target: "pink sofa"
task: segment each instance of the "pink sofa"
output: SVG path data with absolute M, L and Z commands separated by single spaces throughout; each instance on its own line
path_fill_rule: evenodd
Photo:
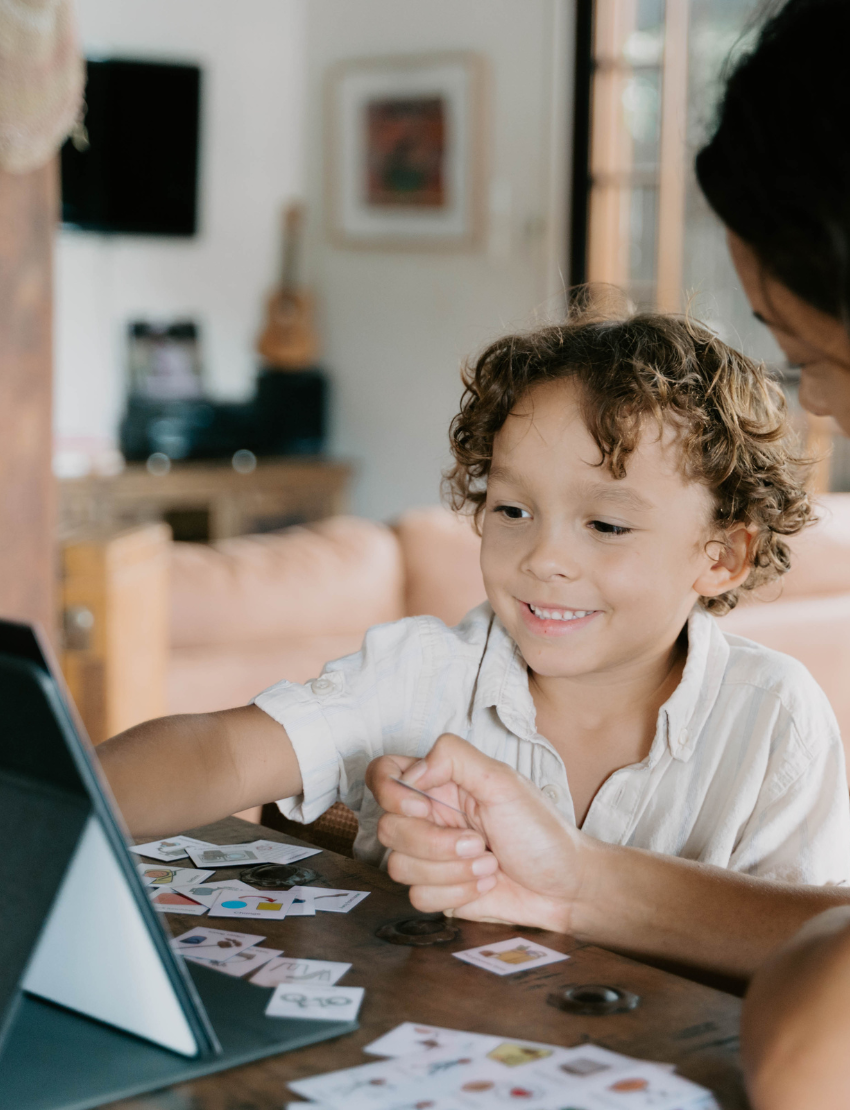
M 246 703 L 253 695 L 283 677 L 302 682 L 316 675 L 326 661 L 358 649 L 365 630 L 373 624 L 422 613 L 434 614 L 452 625 L 485 596 L 477 559 L 479 542 L 468 523 L 437 507 L 408 511 L 392 527 L 346 516 L 272 535 L 244 537 L 209 546 L 174 544 L 172 558 L 172 608 L 169 668 L 169 708 L 172 713 L 208 711 Z M 799 658 L 812 672 L 831 700 L 844 736 L 850 738 L 850 494 L 833 494 L 822 498 L 819 523 L 791 542 L 795 564 L 784 580 L 721 619 L 723 627 Z

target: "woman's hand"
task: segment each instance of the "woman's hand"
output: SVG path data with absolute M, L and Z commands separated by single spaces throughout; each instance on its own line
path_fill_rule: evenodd
M 392 849 L 388 867 L 391 877 L 410 886 L 411 903 L 422 911 L 448 911 L 466 919 L 502 921 L 571 932 L 571 908 L 581 885 L 586 855 L 594 844 L 566 821 L 536 786 L 506 765 L 487 756 L 456 735 L 443 734 L 423 761 L 388 755 L 370 763 L 365 781 L 385 812 L 377 831 L 382 844 Z M 448 805 L 438 805 L 394 782 L 399 777 Z

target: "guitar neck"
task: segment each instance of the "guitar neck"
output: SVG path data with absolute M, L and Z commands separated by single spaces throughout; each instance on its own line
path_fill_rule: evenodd
M 283 248 L 281 278 L 281 288 L 284 293 L 294 293 L 297 289 L 298 250 L 303 218 L 303 211 L 300 205 L 294 204 L 287 208 L 284 219 Z

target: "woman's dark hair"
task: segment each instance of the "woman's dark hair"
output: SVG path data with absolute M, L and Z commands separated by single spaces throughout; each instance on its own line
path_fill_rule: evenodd
M 812 306 L 850 324 L 850 0 L 790 0 L 763 26 L 754 50 L 737 63 L 727 82 L 715 134 L 696 159 L 697 178 L 707 200 L 726 225 L 752 247 L 767 272 Z

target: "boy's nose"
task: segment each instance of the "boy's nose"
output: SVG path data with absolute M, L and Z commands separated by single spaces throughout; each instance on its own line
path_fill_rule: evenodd
M 522 569 L 541 581 L 549 581 L 556 577 L 572 581 L 581 576 L 581 569 L 567 542 L 549 537 L 541 537 L 523 560 Z

